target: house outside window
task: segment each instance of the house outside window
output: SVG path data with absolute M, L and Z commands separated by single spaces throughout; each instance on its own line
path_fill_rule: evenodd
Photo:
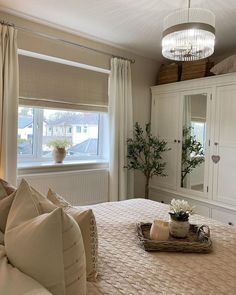
M 49 145 L 50 141 L 60 139 L 70 141 L 70 146 L 67 150 L 67 155 L 66 160 L 69 161 L 99 159 L 105 159 L 107 158 L 104 146 L 104 138 L 106 138 L 104 130 L 104 123 L 107 119 L 107 114 L 105 113 L 73 111 L 50 109 L 46 109 L 31 107 L 26 107 L 20 106 L 18 113 L 18 163 L 42 162 L 49 162 L 53 161 L 52 156 L 52 149 Z
M 83 127 L 83 132 L 86 133 L 87 133 L 87 131 L 88 127 L 86 126 Z
M 77 133 L 81 133 L 81 126 L 76 126 L 76 131 Z

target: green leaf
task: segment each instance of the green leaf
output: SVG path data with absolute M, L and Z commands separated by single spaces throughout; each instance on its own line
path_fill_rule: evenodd
M 125 168 L 130 170 L 132 169 L 141 171 L 146 177 L 148 182 L 153 175 L 160 176 L 166 176 L 165 169 L 167 163 L 163 161 L 162 154 L 170 150 L 167 146 L 167 142 L 156 137 L 151 134 L 151 124 L 147 123 L 145 127 L 145 132 L 141 127 L 137 121 L 134 126 L 134 131 L 133 138 L 127 138 L 127 164 Z

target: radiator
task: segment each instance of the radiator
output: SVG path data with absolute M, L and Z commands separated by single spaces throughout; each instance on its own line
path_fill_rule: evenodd
M 87 170 L 64 172 L 55 172 L 38 174 L 22 175 L 18 176 L 18 185 L 23 177 L 30 185 L 43 194 L 47 194 L 48 189 L 50 188 L 56 192 L 61 195 L 73 205 L 86 205 L 104 202 L 108 202 L 108 179 L 109 175 L 107 169 L 95 169 L 91 170 Z

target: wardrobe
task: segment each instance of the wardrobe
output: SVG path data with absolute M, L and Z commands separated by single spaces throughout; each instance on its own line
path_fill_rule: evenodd
M 195 206 L 198 213 L 232 225 L 236 225 L 236 73 L 209 77 L 156 86 L 152 87 L 152 101 L 151 122 L 152 134 L 167 142 L 169 150 L 163 154 L 163 161 L 166 162 L 165 177 L 154 176 L 151 182 L 150 189 L 151 199 L 170 204 L 171 198 L 185 199 Z

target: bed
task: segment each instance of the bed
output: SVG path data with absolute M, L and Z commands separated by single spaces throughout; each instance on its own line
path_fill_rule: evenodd
M 88 283 L 88 295 L 94 295 L 109 294 L 113 295 L 124 294 L 130 295 L 183 294 L 193 295 L 228 294 L 236 294 L 236 227 L 225 225 L 219 222 L 197 215 L 191 216 L 191 223 L 206 224 L 210 226 L 213 243 L 213 252 L 209 254 L 169 253 L 158 252 L 154 253 L 146 252 L 140 248 L 137 242 L 136 227 L 136 223 L 141 221 L 146 222 L 152 222 L 154 218 L 160 218 L 164 220 L 168 220 L 168 214 L 169 206 L 149 200 L 139 199 L 134 199 L 125 201 L 105 203 L 89 206 L 94 212 L 97 221 L 99 240 L 99 277 L 97 282 L 92 283 Z

